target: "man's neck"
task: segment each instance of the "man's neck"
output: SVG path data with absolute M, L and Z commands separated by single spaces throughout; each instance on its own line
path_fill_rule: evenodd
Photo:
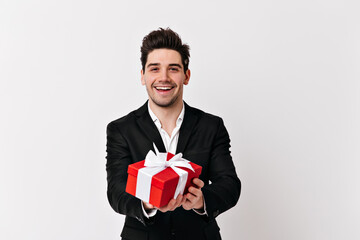
M 163 129 L 171 136 L 172 130 L 175 128 L 177 119 L 179 116 L 182 110 L 183 105 L 183 101 L 178 101 L 172 105 L 168 107 L 161 107 L 157 105 L 149 99 L 149 105 L 152 111 L 156 116 L 159 120 Z

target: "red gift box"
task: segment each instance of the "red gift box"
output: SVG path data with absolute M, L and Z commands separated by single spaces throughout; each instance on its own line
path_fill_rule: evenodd
M 145 167 L 145 160 L 132 164 L 128 166 L 128 178 L 126 188 L 126 192 L 143 200 L 146 202 L 148 202 L 158 208 L 167 205 L 169 201 L 173 198 L 180 178 L 178 174 L 170 167 L 168 167 L 152 176 L 151 180 L 150 195 L 146 200 L 142 198 L 136 194 L 136 190 L 138 183 L 138 176 L 139 170 Z M 188 188 L 193 185 L 192 183 L 192 179 L 199 176 L 201 173 L 202 167 L 198 165 L 191 162 L 188 162 L 194 170 L 194 173 L 191 169 L 184 167 L 177 167 L 187 172 L 188 174 L 184 191 L 184 194 L 187 193 Z M 171 153 L 167 153 L 167 162 L 176 155 Z

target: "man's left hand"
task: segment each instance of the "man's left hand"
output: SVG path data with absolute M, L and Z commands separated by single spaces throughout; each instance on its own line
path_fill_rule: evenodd
M 195 209 L 198 210 L 203 211 L 204 207 L 204 201 L 203 194 L 201 190 L 201 189 L 204 185 L 204 182 L 198 178 L 194 178 L 193 180 L 194 186 L 189 187 L 188 191 L 190 191 L 188 193 L 183 196 L 186 198 L 185 204 L 184 202 L 182 205 L 185 210 Z

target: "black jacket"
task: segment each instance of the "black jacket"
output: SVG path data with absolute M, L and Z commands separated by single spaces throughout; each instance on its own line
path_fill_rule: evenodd
M 221 118 L 209 114 L 189 106 L 185 102 L 185 115 L 181 128 L 176 153 L 183 152 L 183 158 L 202 166 L 202 172 L 199 178 L 206 184 L 202 189 L 208 216 L 200 215 L 191 210 L 187 211 L 180 207 L 173 211 L 164 213 L 158 211 L 155 216 L 148 219 L 144 216 L 141 206 L 141 200 L 125 192 L 128 165 L 144 159 L 149 150 L 153 150 L 154 142 L 161 153 L 166 151 L 160 135 L 148 112 L 147 102 L 143 106 L 125 116 L 110 123 L 107 127 L 107 162 L 106 166 L 108 186 L 107 194 L 110 204 L 115 211 L 126 216 L 125 224 L 121 236 L 125 239 L 143 240 L 182 239 L 186 240 L 221 239 L 218 226 L 215 219 L 218 215 L 232 207 L 237 203 L 240 195 L 241 183 L 237 176 L 230 152 L 230 141 L 228 133 Z

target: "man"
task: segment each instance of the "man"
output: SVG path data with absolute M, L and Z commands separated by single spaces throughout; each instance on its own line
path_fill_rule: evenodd
M 107 128 L 107 162 L 108 198 L 111 206 L 117 212 L 126 215 L 125 224 L 121 235 L 122 239 L 150 240 L 175 239 L 197 240 L 206 239 L 221 239 L 218 226 L 215 219 L 218 215 L 232 207 L 237 203 L 240 193 L 240 181 L 237 176 L 230 152 L 230 141 L 229 136 L 221 118 L 191 107 L 183 101 L 183 86 L 188 84 L 190 79 L 189 60 L 189 46 L 183 43 L 178 35 L 170 29 L 160 28 L 144 37 L 141 49 L 141 60 L 142 64 L 141 81 L 146 88 L 149 99 L 143 106 L 125 116 L 110 123 Z M 171 200 L 166 206 L 157 209 L 149 203 L 144 202 L 125 192 L 128 165 L 143 160 L 148 152 L 153 149 L 154 142 L 160 152 L 183 153 L 183 158 L 202 166 L 202 172 L 199 178 L 192 179 L 195 187 L 190 187 L 188 193 Z

